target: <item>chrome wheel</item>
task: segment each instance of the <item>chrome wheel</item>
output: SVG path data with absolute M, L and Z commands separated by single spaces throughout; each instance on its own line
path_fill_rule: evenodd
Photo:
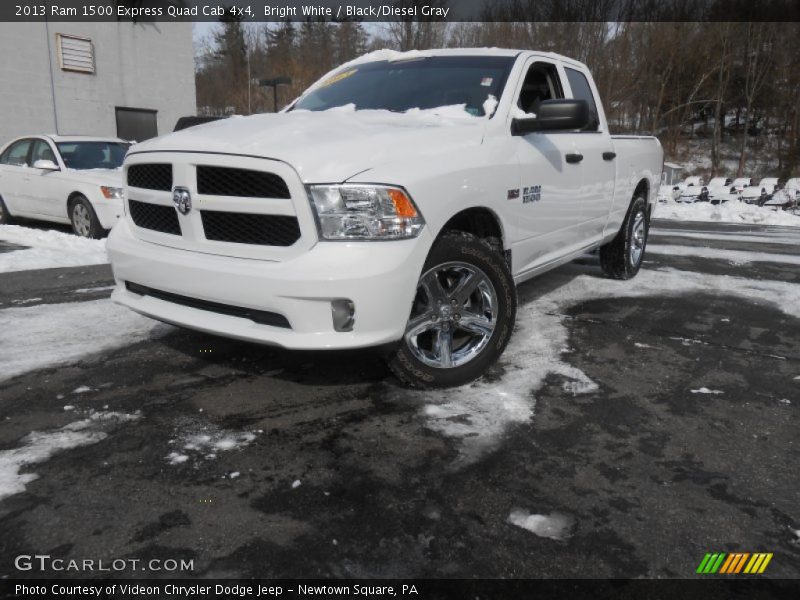
M 630 247 L 630 260 L 632 266 L 637 266 L 641 261 L 644 250 L 646 236 L 645 217 L 644 212 L 639 211 L 636 215 L 633 225 Z
M 410 319 L 405 332 L 405 340 L 413 356 L 426 365 L 443 369 L 461 366 L 476 358 L 488 344 L 496 327 L 498 304 L 497 293 L 490 279 L 479 267 L 463 262 L 448 262 L 437 266 L 424 273 L 420 279 Z
M 72 220 L 74 229 L 77 234 L 83 237 L 89 237 L 91 229 L 91 216 L 86 206 L 81 202 L 76 202 L 73 207 L 72 216 Z

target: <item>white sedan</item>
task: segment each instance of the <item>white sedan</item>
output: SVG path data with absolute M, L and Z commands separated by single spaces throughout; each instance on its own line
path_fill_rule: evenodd
M 16 217 L 70 224 L 76 234 L 85 237 L 98 238 L 108 232 L 123 213 L 123 186 L 121 166 L 130 143 L 114 138 L 101 138 L 82 136 L 43 135 L 19 138 L 8 143 L 0 153 L 0 223 L 9 223 Z

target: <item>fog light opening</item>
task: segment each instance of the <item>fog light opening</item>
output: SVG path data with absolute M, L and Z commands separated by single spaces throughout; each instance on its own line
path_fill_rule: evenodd
M 338 332 L 349 332 L 353 330 L 355 319 L 354 314 L 355 310 L 354 303 L 348 299 L 336 299 L 331 301 L 331 306 L 334 330 Z

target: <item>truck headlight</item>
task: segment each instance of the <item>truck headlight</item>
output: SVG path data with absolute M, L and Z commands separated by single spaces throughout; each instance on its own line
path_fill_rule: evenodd
M 320 238 L 326 240 L 385 240 L 406 239 L 416 237 L 424 225 L 424 219 L 407 193 L 399 187 L 387 186 L 350 184 L 340 185 L 314 185 L 308 186 L 309 195 L 316 218 Z
M 103 196 L 107 199 L 115 199 L 124 200 L 124 192 L 123 188 L 115 187 L 101 186 L 100 189 Z

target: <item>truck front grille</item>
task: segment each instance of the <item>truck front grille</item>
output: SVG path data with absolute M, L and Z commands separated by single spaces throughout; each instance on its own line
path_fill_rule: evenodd
M 274 246 L 292 246 L 300 237 L 300 230 L 297 218 L 292 216 L 226 212 L 202 210 L 201 215 L 206 239 L 216 241 Z
M 273 173 L 243 169 L 200 165 L 197 169 L 197 189 L 200 194 L 223 196 L 289 199 L 291 196 L 287 185 L 283 178 Z
M 142 202 L 134 200 L 129 200 L 128 204 L 132 220 L 139 227 L 173 235 L 181 235 L 181 230 L 176 211 L 172 206 L 165 206 Z
M 171 191 L 173 174 L 172 171 L 172 164 L 166 163 L 156 163 L 152 164 L 141 164 L 131 165 L 128 169 L 128 185 L 133 187 L 163 191 Z
M 230 305 L 209 301 L 188 297 L 144 286 L 130 281 L 125 281 L 126 289 L 133 293 L 144 296 L 148 296 L 165 301 L 201 310 L 248 319 L 256 323 L 282 328 L 291 329 L 291 326 L 285 316 L 278 313 Z

